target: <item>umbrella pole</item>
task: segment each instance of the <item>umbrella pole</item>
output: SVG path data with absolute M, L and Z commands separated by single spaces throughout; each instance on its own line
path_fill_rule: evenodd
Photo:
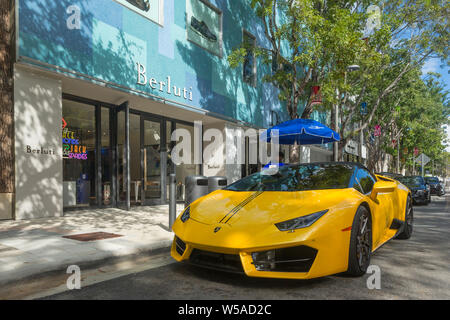
M 302 162 L 302 147 L 300 143 L 298 143 L 298 148 L 299 160 L 299 164 L 303 163 Z

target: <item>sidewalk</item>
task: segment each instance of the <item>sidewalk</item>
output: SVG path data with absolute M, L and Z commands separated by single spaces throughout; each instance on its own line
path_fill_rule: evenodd
M 114 208 L 104 209 L 95 209 L 87 211 L 77 211 L 66 213 L 64 217 L 17 221 L 0 221 L 0 285 L 10 282 L 46 272 L 65 269 L 71 264 L 82 264 L 99 262 L 104 259 L 141 253 L 169 247 L 173 238 L 173 233 L 168 231 L 168 205 L 147 207 L 135 207 L 128 211 Z M 120 237 L 86 242 L 64 238 L 63 236 L 83 234 L 93 232 L 105 232 L 120 235 Z M 177 215 L 182 211 L 184 205 L 177 205 Z

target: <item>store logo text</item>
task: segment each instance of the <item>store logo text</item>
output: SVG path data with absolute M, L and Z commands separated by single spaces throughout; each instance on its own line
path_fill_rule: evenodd
M 192 101 L 193 99 L 192 87 L 188 88 L 182 88 L 172 84 L 172 80 L 170 76 L 167 76 L 166 81 L 159 81 L 153 77 L 151 78 L 147 77 L 146 71 L 146 67 L 140 63 L 136 63 L 137 67 L 137 84 L 143 86 L 149 85 L 153 90 L 158 90 L 161 92 L 167 92 L 167 94 L 171 94 L 177 97 L 182 97 L 187 100 Z

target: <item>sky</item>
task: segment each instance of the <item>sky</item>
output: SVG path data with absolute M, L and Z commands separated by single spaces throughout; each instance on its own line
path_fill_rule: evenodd
M 422 72 L 424 76 L 429 72 L 435 72 L 441 74 L 440 82 L 443 84 L 446 89 L 446 90 L 450 92 L 450 76 L 448 67 L 444 64 L 443 66 L 440 60 L 441 59 L 428 59 L 430 60 L 426 61 L 422 68 Z M 447 139 L 448 141 L 446 151 L 450 153 L 450 126 L 447 126 L 446 130 L 447 134 Z

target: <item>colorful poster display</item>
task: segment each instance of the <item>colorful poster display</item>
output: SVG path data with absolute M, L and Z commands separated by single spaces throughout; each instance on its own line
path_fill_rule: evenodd
M 188 0 L 187 2 L 187 39 L 214 54 L 220 57 L 222 56 L 222 13 L 206 1 L 200 0 Z
M 146 18 L 155 22 L 158 24 L 163 25 L 163 0 L 113 0 L 132 10 L 145 17 Z
M 76 137 L 76 133 L 74 131 L 70 131 L 67 127 L 67 122 L 62 118 L 63 124 L 62 136 L 63 150 L 63 159 L 69 159 L 88 160 L 87 150 L 87 146 L 80 145 L 79 139 Z

